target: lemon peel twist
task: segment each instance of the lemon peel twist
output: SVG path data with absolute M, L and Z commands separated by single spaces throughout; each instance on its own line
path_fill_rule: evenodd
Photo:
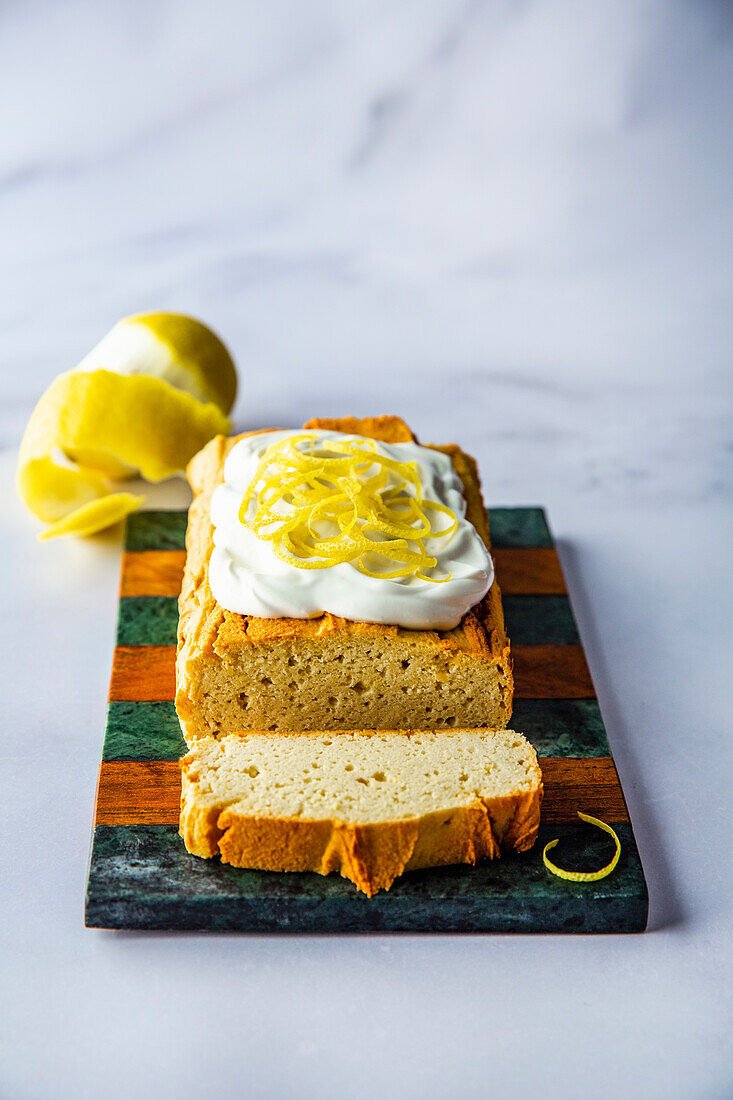
M 591 882 L 600 880 L 609 875 L 615 868 L 620 857 L 621 845 L 618 836 L 612 827 L 599 819 L 578 811 L 578 817 L 584 821 L 600 828 L 614 839 L 616 847 L 615 853 L 611 861 L 603 868 L 595 872 L 573 872 L 562 869 L 549 860 L 547 852 L 558 844 L 559 838 L 551 841 L 545 846 L 542 855 L 544 864 L 551 873 L 562 879 L 577 882 Z
M 122 319 L 76 369 L 59 375 L 42 395 L 31 416 L 20 447 L 16 484 L 19 496 L 33 514 L 49 526 L 38 536 L 41 540 L 64 534 L 89 535 L 108 527 L 139 507 L 145 498 L 126 491 L 114 492 L 113 484 L 139 475 L 150 481 L 159 481 L 183 470 L 192 456 L 213 436 L 229 432 L 227 413 L 236 391 L 236 370 L 220 339 L 199 322 L 182 315 L 158 313 Z
M 306 433 L 285 438 L 267 447 L 240 505 L 239 520 L 260 538 L 271 543 L 275 556 L 298 569 L 321 569 L 348 562 L 366 576 L 382 579 L 413 577 L 440 584 L 452 576 L 436 577 L 429 575 L 438 562 L 425 548 L 425 540 L 451 537 L 458 527 L 458 517 L 447 505 L 423 499 L 421 482 L 415 462 L 402 462 L 379 453 L 373 439 L 319 441 L 317 435 Z M 441 530 L 434 529 L 429 512 L 446 515 L 452 522 Z M 371 569 L 365 559 L 381 559 L 397 568 Z

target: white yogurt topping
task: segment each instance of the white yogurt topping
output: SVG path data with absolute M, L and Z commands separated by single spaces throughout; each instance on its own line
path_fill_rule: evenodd
M 444 504 L 458 516 L 458 528 L 451 537 L 425 539 L 426 552 L 437 559 L 436 576 L 452 575 L 449 581 L 436 583 L 413 576 L 393 579 L 367 577 L 347 561 L 321 569 L 299 569 L 277 558 L 269 543 L 239 521 L 239 508 L 266 447 L 285 437 L 303 434 L 295 431 L 264 432 L 238 441 L 225 461 L 224 482 L 214 490 L 211 505 L 214 545 L 209 568 L 209 581 L 215 599 L 225 609 L 239 614 L 267 618 L 313 618 L 327 612 L 352 620 L 398 625 L 414 629 L 453 629 L 466 612 L 481 600 L 493 583 L 493 561 L 476 529 L 465 518 L 466 507 L 461 482 L 448 455 L 411 443 L 376 443 L 376 450 L 389 458 L 417 464 L 424 499 Z M 324 442 L 334 439 L 359 441 L 359 437 L 320 430 L 309 434 Z

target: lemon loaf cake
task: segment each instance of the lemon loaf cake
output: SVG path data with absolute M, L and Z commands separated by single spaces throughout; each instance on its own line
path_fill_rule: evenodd
M 505 727 L 511 715 L 513 680 L 499 590 L 496 580 L 452 629 L 418 629 L 326 613 L 312 617 L 260 616 L 229 610 L 215 599 L 209 577 L 215 535 L 210 511 L 213 492 L 224 482 L 224 462 L 241 436 L 229 439 L 220 436 L 211 441 L 191 462 L 187 471 L 194 495 L 189 514 L 186 563 L 180 603 L 175 705 L 189 746 L 206 735 L 251 730 L 278 731 Z M 456 446 L 419 448 L 420 452 L 441 455 L 461 490 L 466 523 L 489 564 L 489 531 L 475 463 Z M 417 442 L 405 422 L 396 417 L 310 421 L 305 429 L 344 433 L 389 444 Z
M 403 871 L 460 863 L 474 864 L 479 860 L 498 856 L 501 849 L 528 850 L 536 839 L 542 795 L 542 778 L 535 752 L 522 735 L 508 730 L 455 729 L 447 731 L 385 731 L 307 732 L 284 734 L 257 732 L 202 738 L 183 760 L 180 832 L 190 853 L 204 857 L 218 856 L 234 866 L 277 871 L 339 872 L 369 896 L 390 886 Z

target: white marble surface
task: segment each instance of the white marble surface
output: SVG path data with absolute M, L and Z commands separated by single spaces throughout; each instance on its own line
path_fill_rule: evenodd
M 731 295 L 733 15 L 724 2 L 345 2 L 16 2 L 0 9 L 0 325 L 3 596 L 2 973 L 0 1094 L 7 1097 L 396 1096 L 728 1097 L 733 1093 L 731 1037 L 730 683 L 731 679 Z M 119 551 L 118 536 L 41 545 L 12 493 L 14 451 L 33 402 L 54 374 L 73 365 L 120 315 L 152 307 L 200 314 L 227 338 L 242 370 L 237 425 L 297 424 L 314 413 L 400 411 L 426 439 L 457 439 L 478 456 L 489 502 L 548 506 L 650 883 L 652 931 L 643 937 L 274 937 L 127 935 L 84 930 L 82 899 L 113 636 Z M 184 489 L 172 484 L 150 498 L 174 506 Z

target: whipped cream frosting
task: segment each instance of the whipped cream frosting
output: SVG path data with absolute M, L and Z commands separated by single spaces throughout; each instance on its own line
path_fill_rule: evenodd
M 481 600 L 493 582 L 493 562 L 479 534 L 465 517 L 466 507 L 462 484 L 448 456 L 415 443 L 375 443 L 377 452 L 401 462 L 415 462 L 422 485 L 423 498 L 446 505 L 458 518 L 457 530 L 450 537 L 425 539 L 425 550 L 437 560 L 435 576 L 451 575 L 449 580 L 439 584 L 414 576 L 390 579 L 366 576 L 348 561 L 320 569 L 301 570 L 276 557 L 269 543 L 239 521 L 239 510 L 244 495 L 255 476 L 259 462 L 267 446 L 288 436 L 303 435 L 302 431 L 277 431 L 248 436 L 234 445 L 225 462 L 223 483 L 214 490 L 211 503 L 214 547 L 209 564 L 209 581 L 214 598 L 225 609 L 239 614 L 267 618 L 313 618 L 327 612 L 352 620 L 398 625 L 413 629 L 453 629 L 466 612 Z M 330 440 L 360 440 L 355 436 L 334 432 L 308 432 L 324 445 Z

